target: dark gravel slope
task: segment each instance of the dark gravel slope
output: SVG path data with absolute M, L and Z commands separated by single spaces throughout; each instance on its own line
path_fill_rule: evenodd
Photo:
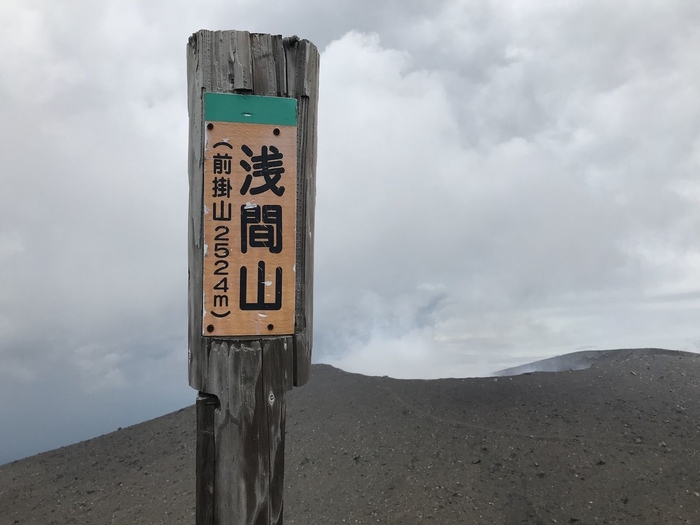
M 643 524 L 700 523 L 700 355 L 654 350 L 628 350 L 601 353 L 590 369 L 495 378 L 406 381 L 349 374 L 324 365 L 314 366 L 312 383 L 288 395 L 285 522 L 298 525 L 356 523 L 419 524 Z M 82 443 L 0 466 L 0 524 L 194 524 L 194 412 L 192 407 Z

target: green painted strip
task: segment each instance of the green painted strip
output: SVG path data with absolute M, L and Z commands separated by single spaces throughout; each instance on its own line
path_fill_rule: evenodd
M 297 126 L 297 101 L 293 98 L 274 97 L 217 93 L 205 93 L 205 121 L 216 122 L 250 123 L 286 126 Z

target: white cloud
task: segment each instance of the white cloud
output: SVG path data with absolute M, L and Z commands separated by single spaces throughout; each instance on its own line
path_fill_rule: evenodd
M 561 34 L 572 24 L 570 10 L 556 8 L 545 13 L 556 20 L 554 34 L 542 35 L 536 26 L 520 26 L 524 17 L 541 16 L 542 12 L 508 12 L 514 19 L 486 10 L 493 19 L 471 42 L 479 41 L 496 58 L 486 66 L 457 56 L 451 71 L 442 56 L 473 47 L 452 26 L 468 20 L 449 9 L 430 21 L 420 21 L 422 30 L 413 49 L 420 58 L 420 45 L 436 45 L 438 70 L 404 50 L 383 47 L 379 36 L 351 33 L 332 43 L 323 53 L 319 167 L 318 292 L 321 308 L 317 327 L 322 331 L 342 322 L 354 325 L 343 333 L 373 333 L 359 346 L 336 336 L 323 339 L 322 353 L 352 352 L 333 361 L 357 370 L 405 375 L 404 366 L 421 376 L 433 376 L 429 366 L 410 358 L 401 365 L 389 357 L 409 339 L 413 354 L 439 364 L 449 350 L 435 341 L 449 341 L 465 355 L 481 351 L 494 362 L 511 353 L 522 358 L 574 349 L 580 336 L 594 341 L 600 349 L 619 342 L 653 340 L 664 346 L 678 345 L 679 338 L 669 331 L 665 340 L 635 313 L 637 336 L 596 331 L 595 324 L 606 324 L 600 316 L 583 323 L 576 313 L 576 301 L 592 302 L 602 311 L 611 298 L 635 312 L 635 302 L 666 289 L 699 290 L 695 276 L 697 265 L 691 230 L 699 224 L 687 182 L 695 153 L 697 115 L 688 90 L 698 76 L 691 57 L 673 45 L 661 46 L 647 57 L 645 40 L 620 32 L 616 23 L 627 24 L 624 14 L 602 28 L 589 20 L 591 46 L 582 46 L 586 36 L 581 28 L 572 40 Z M 342 314 L 355 311 L 364 291 L 376 293 L 391 303 L 423 281 L 437 282 L 446 289 L 447 305 L 419 337 L 410 328 L 392 336 L 374 328 L 388 313 L 376 311 L 369 326 L 365 317 Z M 613 77 L 602 72 L 597 60 L 605 57 Z M 570 310 L 553 318 L 546 310 L 553 306 Z M 519 29 L 512 38 L 499 32 L 514 25 Z M 677 62 L 669 76 L 668 60 Z M 697 31 L 686 37 L 697 40 Z
M 478 374 L 582 347 L 665 346 L 698 351 L 699 226 L 700 101 L 695 93 L 700 77 L 695 50 L 700 47 L 700 7 L 690 3 L 576 1 L 516 2 L 503 0 L 347 2 L 222 2 L 79 0 L 64 2 L 6 0 L 0 4 L 1 36 L 0 129 L 0 358 L 5 396 L 0 396 L 0 418 L 17 417 L 10 393 L 29 390 L 34 401 L 50 397 L 55 411 L 91 391 L 92 421 L 100 421 L 102 401 L 136 420 L 195 398 L 186 381 L 186 164 L 185 43 L 197 28 L 235 28 L 311 38 L 322 50 L 316 246 L 316 358 L 356 371 L 407 377 Z

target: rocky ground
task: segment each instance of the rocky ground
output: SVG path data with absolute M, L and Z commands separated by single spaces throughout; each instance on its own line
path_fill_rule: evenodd
M 700 355 L 656 350 L 623 350 L 601 353 L 588 369 L 472 379 L 398 380 L 349 374 L 325 365 L 315 365 L 311 383 L 288 394 L 285 523 L 298 525 L 355 523 L 416 524 L 700 524 Z M 0 524 L 58 524 L 194 524 L 194 411 L 192 407 L 101 437 L 0 466 Z

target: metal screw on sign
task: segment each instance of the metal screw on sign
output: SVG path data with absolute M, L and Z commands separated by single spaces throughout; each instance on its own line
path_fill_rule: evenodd
M 270 393 L 269 396 L 269 404 L 272 405 L 274 404 L 275 398 L 274 393 Z

